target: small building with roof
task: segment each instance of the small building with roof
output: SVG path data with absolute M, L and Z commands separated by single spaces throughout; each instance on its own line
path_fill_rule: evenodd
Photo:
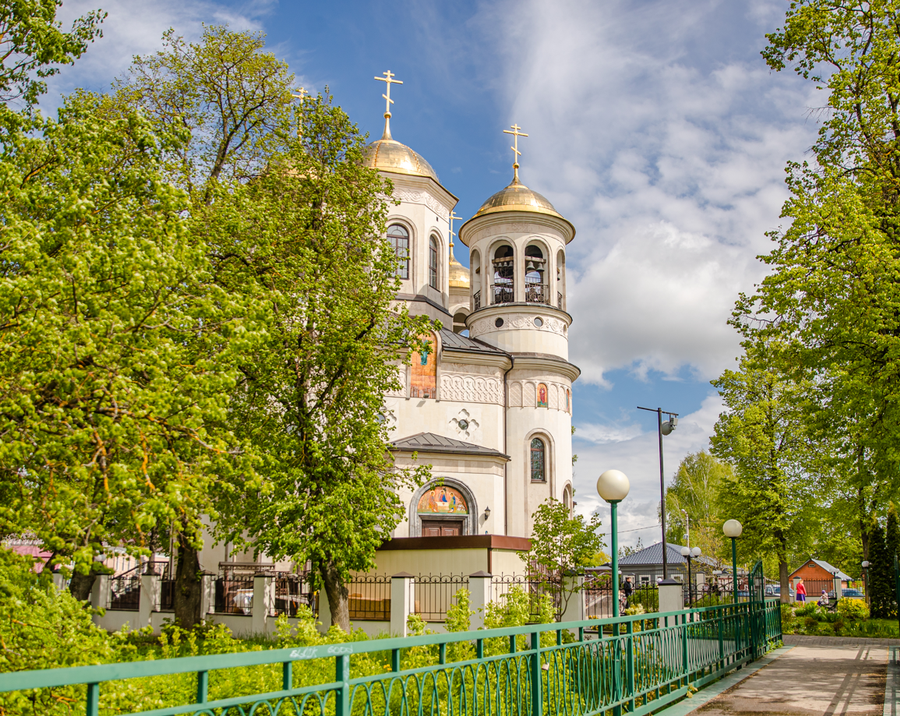
M 790 583 L 794 588 L 798 580 L 802 578 L 807 588 L 807 594 L 817 593 L 822 589 L 832 591 L 835 577 L 840 579 L 842 588 L 848 587 L 853 578 L 824 560 L 810 558 L 788 576 Z
M 623 579 L 630 576 L 635 585 L 646 584 L 654 584 L 663 579 L 662 548 L 663 543 L 659 542 L 619 559 L 619 569 Z M 688 561 L 681 553 L 682 546 L 671 543 L 666 543 L 666 557 L 668 577 L 677 581 L 687 582 L 688 572 Z M 691 570 L 696 574 L 710 574 L 714 571 L 719 569 L 719 561 L 702 554 L 692 560 Z

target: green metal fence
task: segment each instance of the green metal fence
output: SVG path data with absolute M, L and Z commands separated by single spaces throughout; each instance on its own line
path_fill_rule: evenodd
M 781 637 L 779 602 L 774 600 L 620 618 L 406 638 L 381 639 L 321 646 L 0 674 L 0 713 L 45 713 L 64 703 L 63 713 L 97 715 L 135 713 L 156 716 L 181 714 L 235 716 L 583 716 L 607 713 L 646 714 L 674 701 L 771 648 Z M 122 693 L 137 693 L 139 684 L 159 691 L 156 700 L 128 711 Z M 190 694 L 171 685 L 189 682 Z M 15 704 L 32 705 L 32 709 L 17 711 Z M 242 683 L 245 693 L 235 693 L 235 683 Z

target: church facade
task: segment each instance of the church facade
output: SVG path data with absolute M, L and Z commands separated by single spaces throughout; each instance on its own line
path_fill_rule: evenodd
M 513 181 L 488 199 L 459 229 L 458 240 L 469 248 L 470 268 L 463 267 L 453 255 L 453 212 L 457 200 L 422 156 L 390 135 L 390 76 L 389 72 L 384 136 L 367 147 L 366 164 L 391 180 L 399 205 L 390 206 L 386 232 L 400 261 L 398 302 L 406 303 L 410 311 L 440 321 L 442 328 L 429 336 L 429 350 L 411 355 L 410 364 L 402 367 L 402 389 L 384 398 L 392 448 L 398 465 L 431 464 L 433 478 L 419 489 L 399 495 L 406 506 L 405 518 L 394 530 L 393 539 L 487 535 L 530 537 L 533 511 L 550 496 L 573 507 L 571 428 L 572 386 L 580 370 L 568 361 L 568 333 L 572 320 L 566 309 L 566 248 L 576 235 L 573 225 L 555 210 L 550 201 L 520 183 L 515 161 Z M 519 128 L 513 125 L 516 160 Z

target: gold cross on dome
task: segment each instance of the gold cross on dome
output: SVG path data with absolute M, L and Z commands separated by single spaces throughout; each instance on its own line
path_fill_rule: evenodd
M 298 94 L 292 94 L 291 96 L 300 100 L 302 103 L 306 96 L 310 94 L 306 89 L 300 86 Z
M 453 230 L 453 224 L 454 220 L 462 219 L 463 217 L 456 215 L 455 211 L 451 211 L 450 218 L 450 232 L 449 230 L 450 240 L 449 245 L 451 249 L 451 253 L 452 255 L 453 240 L 453 236 L 456 234 Z
M 517 147 L 519 137 L 528 137 L 529 135 L 519 131 L 521 128 L 516 124 L 511 125 L 511 130 L 502 130 L 506 133 L 514 136 L 514 144 L 511 148 L 514 153 L 514 162 L 513 166 L 514 170 L 514 181 L 518 183 L 518 171 L 519 167 L 518 158 L 521 154 Z
M 391 84 L 403 84 L 403 82 L 392 78 L 396 76 L 389 70 L 384 73 L 384 77 L 375 77 L 373 78 L 379 81 L 384 81 L 386 84 L 386 93 L 382 95 L 386 102 L 386 109 L 384 114 L 385 120 L 385 128 L 383 136 L 383 139 L 391 139 L 389 124 L 389 121 L 391 117 L 390 106 L 394 102 L 390 97 L 390 88 Z

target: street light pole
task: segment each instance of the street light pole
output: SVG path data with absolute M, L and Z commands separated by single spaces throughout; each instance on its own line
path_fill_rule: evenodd
M 606 470 L 597 480 L 597 491 L 600 497 L 609 503 L 611 508 L 612 589 L 613 595 L 613 618 L 619 617 L 619 590 L 618 557 L 617 514 L 617 504 L 627 496 L 630 489 L 630 484 L 626 475 L 619 470 Z
M 668 580 L 667 552 L 666 535 L 666 520 L 664 474 L 663 443 L 663 435 L 668 435 L 676 428 L 678 414 L 667 411 L 663 411 L 660 408 L 654 409 L 638 406 L 639 409 L 657 413 L 658 421 L 658 431 L 661 499 L 660 506 L 660 510 L 662 537 L 662 555 L 663 581 Z M 669 416 L 669 420 L 665 422 L 661 421 L 663 412 Z
M 742 526 L 740 522 L 731 518 L 723 524 L 723 531 L 725 536 L 731 539 L 732 547 L 733 585 L 733 600 L 734 604 L 738 604 L 737 580 L 737 568 L 736 539 L 742 534 Z

